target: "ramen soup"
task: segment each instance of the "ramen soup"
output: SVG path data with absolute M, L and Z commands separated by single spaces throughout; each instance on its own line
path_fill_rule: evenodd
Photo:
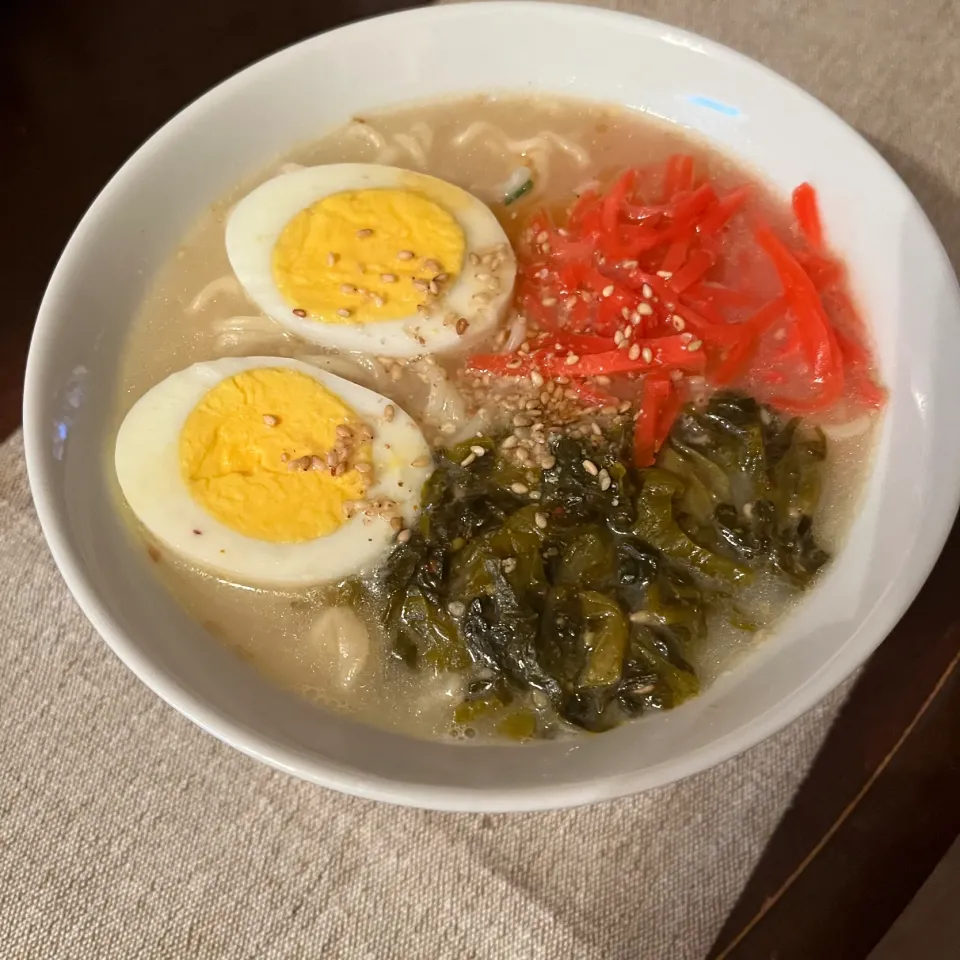
M 284 688 L 367 721 L 423 736 L 510 742 L 604 731 L 640 715 L 675 708 L 755 645 L 828 567 L 855 510 L 884 396 L 841 263 L 822 234 L 814 185 L 798 184 L 791 203 L 768 192 L 756 177 L 678 129 L 624 109 L 556 99 L 478 97 L 361 117 L 289 155 L 205 213 L 157 275 L 132 328 L 123 370 L 115 464 L 123 508 L 170 591 L 220 641 Z

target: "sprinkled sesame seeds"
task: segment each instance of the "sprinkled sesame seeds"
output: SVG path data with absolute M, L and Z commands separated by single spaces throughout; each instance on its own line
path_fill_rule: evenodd
M 425 455 L 417 458 L 412 461 L 411 466 L 419 468 L 429 466 L 432 461 L 431 457 Z
M 339 316 L 342 318 L 349 318 L 352 314 L 350 310 L 346 308 L 341 308 L 337 310 L 338 317 Z
M 533 370 L 530 374 L 530 379 L 532 383 L 535 387 L 543 386 L 544 382 L 544 378 L 537 370 Z
M 602 290 L 602 295 L 605 297 L 610 297 L 614 292 L 615 288 L 612 284 L 605 286 Z
M 345 283 L 340 285 L 340 292 L 345 295 L 352 295 L 357 293 L 357 289 L 354 285 Z
M 542 530 L 546 529 L 548 522 L 546 515 L 539 512 L 535 514 L 535 522 L 537 527 Z
M 566 356 L 565 361 L 565 365 L 572 366 L 579 362 L 580 359 L 579 356 L 571 352 Z
M 653 296 L 653 289 L 648 283 L 644 283 L 641 290 L 642 296 L 646 299 L 651 299 Z
M 523 495 L 529 493 L 529 488 L 525 484 L 518 482 L 512 483 L 510 488 L 512 492 L 518 495 Z
M 429 282 L 419 278 L 412 278 L 412 285 L 418 290 L 425 292 L 429 289 Z
M 653 307 L 649 303 L 643 302 L 638 305 L 637 309 L 637 313 L 641 316 L 649 316 L 653 314 Z
M 356 231 L 356 237 L 359 239 L 364 239 L 369 237 L 373 235 L 373 230 L 369 228 L 364 228 Z
M 641 356 L 645 363 L 651 363 L 653 359 L 653 353 L 650 347 L 644 347 L 641 352 Z
M 700 349 L 702 345 L 702 341 L 698 339 L 694 339 L 688 343 L 686 348 L 688 352 L 694 352 Z
M 326 258 L 326 263 L 329 268 L 335 265 L 339 259 L 339 254 L 332 252 L 328 252 Z
M 273 427 L 277 425 L 278 421 L 277 417 L 269 414 L 265 414 L 262 419 L 265 425 L 269 427 Z
M 582 462 L 583 469 L 591 476 L 597 476 L 599 472 L 599 467 L 592 461 L 588 459 Z
M 302 318 L 306 317 L 307 315 L 306 311 L 300 308 L 296 308 L 292 311 L 295 316 Z
M 389 422 L 393 421 L 395 414 L 395 407 L 391 404 L 387 404 L 383 411 L 383 416 L 385 421 Z
M 635 343 L 630 346 L 628 353 L 628 358 L 631 360 L 636 360 L 640 355 L 640 348 L 638 344 Z
M 672 278 L 673 274 L 671 271 L 661 270 L 657 272 L 657 276 L 663 278 L 664 280 L 668 280 Z
M 407 543 L 411 538 L 413 532 L 409 529 L 403 529 L 397 534 L 396 541 L 399 543 Z
M 407 250 L 400 250 L 397 255 L 397 259 L 401 261 L 408 261 L 413 259 L 415 255 L 413 251 Z

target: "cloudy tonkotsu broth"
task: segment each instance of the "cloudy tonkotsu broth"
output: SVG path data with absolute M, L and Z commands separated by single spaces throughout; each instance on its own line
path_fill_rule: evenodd
M 233 204 L 257 184 L 291 167 L 347 162 L 378 163 L 423 171 L 464 188 L 490 205 L 517 250 L 525 241 L 522 234 L 534 209 L 567 209 L 576 197 L 600 185 L 606 187 L 624 168 L 657 165 L 676 153 L 692 154 L 713 185 L 732 186 L 757 180 L 682 131 L 626 109 L 552 98 L 475 98 L 361 116 L 315 142 L 289 151 L 258 177 L 236 189 L 203 215 L 158 274 L 132 327 L 121 378 L 120 416 L 153 385 L 192 363 L 224 357 L 261 355 L 315 358 L 325 351 L 287 335 L 248 299 L 233 276 L 224 247 L 224 224 Z M 365 654 L 357 644 L 355 624 L 331 609 L 323 589 L 290 593 L 231 585 L 195 569 L 163 549 L 154 569 L 188 611 L 224 644 L 281 686 L 373 722 L 419 735 L 458 738 L 495 737 L 507 728 L 476 710 L 454 714 L 468 681 L 451 670 L 414 670 L 384 649 L 385 641 L 372 626 Z M 361 366 L 341 365 L 335 357 L 330 368 L 395 400 L 422 424 L 425 438 L 433 444 L 450 440 L 439 427 L 451 419 L 458 428 L 470 417 L 458 400 L 443 404 L 443 391 L 460 384 L 457 358 L 414 368 L 361 360 Z M 814 519 L 818 544 L 834 553 L 853 513 L 869 462 L 873 421 L 828 426 L 821 495 Z M 737 661 L 800 594 L 763 573 L 736 600 L 758 631 L 730 625 L 728 614 L 711 611 L 708 637 L 683 652 L 703 684 Z M 532 170 L 534 189 L 509 206 L 503 204 L 504 189 L 521 182 L 515 171 L 524 165 Z M 778 202 L 760 195 L 753 201 L 779 230 L 786 228 L 788 209 Z M 548 713 L 542 694 L 516 698 L 541 721 Z M 540 735 L 559 735 L 575 728 L 547 719 Z M 444 365 L 453 377 L 438 384 Z

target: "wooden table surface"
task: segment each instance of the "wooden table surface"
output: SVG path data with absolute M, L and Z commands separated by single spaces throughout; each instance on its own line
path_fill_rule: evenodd
M 0 241 L 0 280 L 4 309 L 0 324 L 0 434 L 6 436 L 18 426 L 24 362 L 33 320 L 46 280 L 73 227 L 104 182 L 150 133 L 197 95 L 246 64 L 285 45 L 344 21 L 417 4 L 411 0 L 289 0 L 273 5 L 244 0 L 9 0 L 0 10 L 0 198 L 4 218 Z M 954 530 L 935 570 L 911 609 L 866 667 L 790 810 L 781 824 L 710 954 L 715 959 L 840 960 L 864 959 L 920 887 L 960 830 L 960 621 L 952 594 L 960 564 L 960 529 Z

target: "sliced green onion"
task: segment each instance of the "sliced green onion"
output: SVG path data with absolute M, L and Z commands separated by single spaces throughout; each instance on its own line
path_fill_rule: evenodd
M 534 185 L 532 178 L 529 178 L 520 185 L 505 196 L 504 201 L 505 206 L 509 206 L 513 203 L 532 190 Z

